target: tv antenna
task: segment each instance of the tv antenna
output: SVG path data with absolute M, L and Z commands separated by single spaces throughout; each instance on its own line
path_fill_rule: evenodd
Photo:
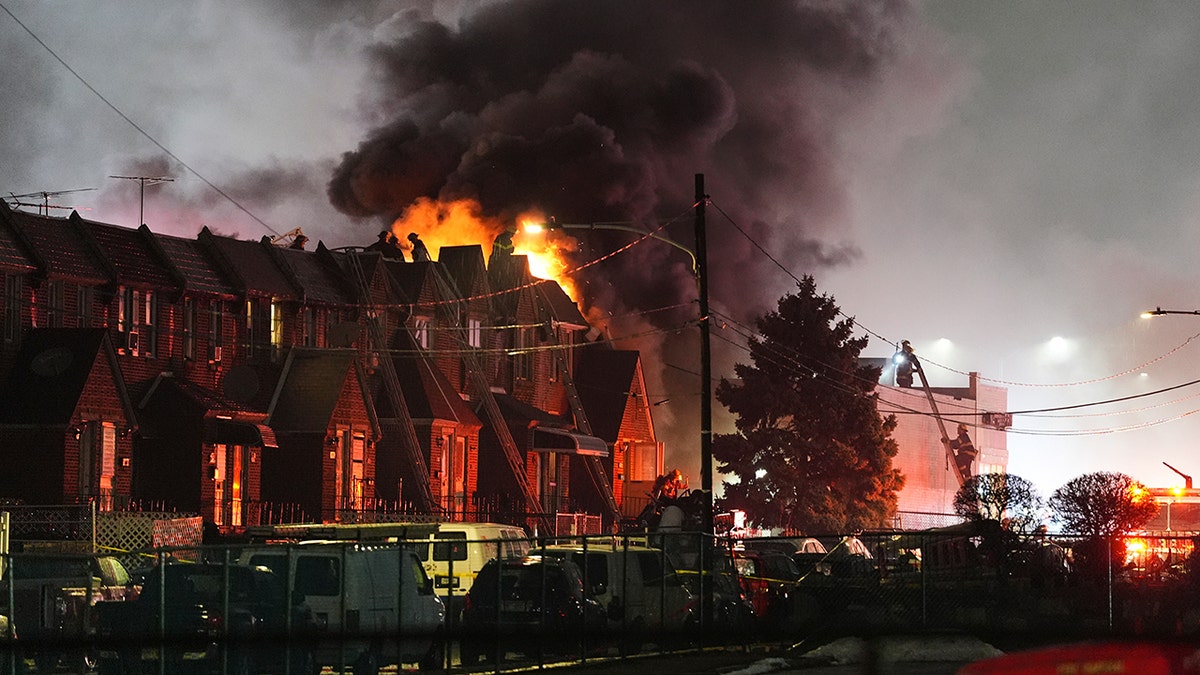
M 140 191 L 139 206 L 139 218 L 138 223 L 139 227 L 144 224 L 144 191 L 146 184 L 155 185 L 167 182 L 173 182 L 174 178 L 165 177 L 135 176 L 109 175 L 110 178 L 129 180 L 135 180 L 139 182 Z
M 49 209 L 74 209 L 74 207 L 67 206 L 53 205 L 49 203 L 51 197 L 56 197 L 67 194 L 96 190 L 98 188 L 85 188 L 81 189 L 76 189 L 56 191 L 43 191 L 27 193 L 18 195 L 10 193 L 8 199 L 14 207 L 30 207 L 37 208 L 39 215 L 49 215 Z M 40 198 L 42 203 L 34 203 L 22 201 L 31 198 Z

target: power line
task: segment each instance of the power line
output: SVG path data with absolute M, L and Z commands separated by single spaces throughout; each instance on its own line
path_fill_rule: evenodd
M 1 1 L 0 8 L 65 69 L 115 113 L 148 140 L 226 200 L 274 235 L 279 235 L 278 231 L 266 223 L 227 193 L 161 143 L 127 115 L 94 87 L 52 49 L 36 34 L 10 11 Z

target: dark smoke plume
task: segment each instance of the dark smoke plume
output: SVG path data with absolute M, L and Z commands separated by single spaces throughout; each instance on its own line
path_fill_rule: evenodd
M 476 199 L 487 215 L 504 219 L 532 207 L 570 223 L 626 221 L 651 224 L 682 215 L 664 234 L 691 247 L 693 176 L 701 172 L 720 212 L 709 210 L 710 288 L 714 307 L 746 319 L 772 306 L 791 284 L 729 220 L 798 275 L 854 260 L 857 249 L 844 243 L 845 191 L 839 155 L 844 122 L 867 106 L 895 56 L 896 46 L 912 17 L 908 5 L 891 2 L 856 3 L 603 0 L 599 1 L 519 0 L 487 5 L 453 26 L 413 20 L 398 39 L 374 47 L 380 78 L 371 114 L 388 121 L 343 157 L 327 189 L 333 205 L 349 215 L 396 217 L 418 198 Z M 593 316 L 622 315 L 695 300 L 696 286 L 687 257 L 667 246 L 645 245 L 589 271 L 583 285 Z M 697 389 L 694 360 L 657 364 L 658 355 L 644 353 L 651 389 L 690 407 Z M 697 426 L 676 416 L 675 450 L 693 457 Z M 639 325 L 674 326 L 697 313 L 692 305 L 678 312 L 647 313 Z M 598 234 L 588 234 L 580 256 L 603 250 L 607 242 Z M 662 340 L 695 340 L 691 328 Z M 613 320 L 613 333 L 627 332 L 634 325 Z

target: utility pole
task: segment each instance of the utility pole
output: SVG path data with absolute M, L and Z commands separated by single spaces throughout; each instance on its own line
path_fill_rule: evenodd
M 706 246 L 706 226 L 705 217 L 707 196 L 704 191 L 704 174 L 695 174 L 695 221 L 696 259 L 699 282 L 699 301 L 701 348 L 701 394 L 700 398 L 701 450 L 701 489 L 705 492 L 703 520 L 705 534 L 710 535 L 714 533 L 713 519 L 712 428 L 710 323 L 708 289 L 708 270 Z
M 716 545 L 713 512 L 711 376 L 710 321 L 708 301 L 708 276 L 705 215 L 707 195 L 705 194 L 703 174 L 695 174 L 695 252 L 698 280 L 701 347 L 701 364 L 700 375 L 701 383 L 700 434 L 701 488 L 703 493 L 701 521 L 703 530 L 698 534 L 700 541 L 701 608 L 700 619 L 702 635 L 706 635 L 715 626 L 714 583 Z

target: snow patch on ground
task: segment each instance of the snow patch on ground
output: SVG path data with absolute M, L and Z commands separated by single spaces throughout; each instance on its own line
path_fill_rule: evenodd
M 764 675 L 770 673 L 774 673 L 792 666 L 786 659 L 777 657 L 772 657 L 757 661 L 744 668 L 726 673 L 723 675 Z
M 867 641 L 861 638 L 842 638 L 805 653 L 802 658 L 825 661 L 839 665 L 856 664 L 871 660 L 885 663 L 920 662 L 971 661 L 1003 655 L 1003 652 L 972 636 L 913 636 L 909 637 L 897 636 Z

